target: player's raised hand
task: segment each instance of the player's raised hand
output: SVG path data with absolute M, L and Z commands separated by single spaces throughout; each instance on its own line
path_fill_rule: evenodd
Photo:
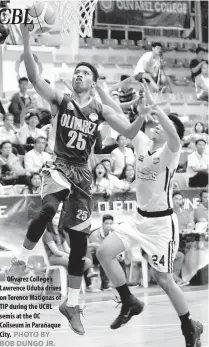
M 145 98 L 143 98 L 141 103 L 137 105 L 137 110 L 139 114 L 139 115 L 144 117 L 145 122 L 152 121 L 152 122 L 156 122 L 156 121 L 152 115 L 151 114 L 152 109 L 154 109 L 157 104 L 155 102 L 152 104 L 146 105 L 146 101 Z
M 150 91 L 149 87 L 146 81 L 143 78 L 143 84 L 142 84 L 145 96 L 146 101 L 148 104 L 152 104 L 156 103 L 160 104 L 162 101 L 162 95 L 165 91 L 166 87 L 164 86 L 158 93 L 154 93 L 154 94 Z
M 22 36 L 24 42 L 28 42 L 29 40 L 30 34 L 29 36 L 29 31 L 28 26 L 30 25 L 24 24 L 20 24 L 20 28 Z

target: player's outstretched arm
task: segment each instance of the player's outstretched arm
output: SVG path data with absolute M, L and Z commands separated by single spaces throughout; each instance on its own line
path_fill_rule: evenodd
M 25 65 L 29 80 L 33 85 L 38 94 L 48 101 L 48 102 L 52 104 L 56 102 L 60 104 L 63 98 L 63 93 L 60 92 L 52 88 L 38 73 L 36 64 L 30 47 L 29 40 L 29 33 L 27 25 L 21 24 L 20 26 L 23 40 L 24 48 L 24 59 Z
M 177 152 L 181 146 L 181 142 L 179 136 L 173 123 L 159 105 L 155 105 L 155 109 L 154 110 L 159 122 L 163 128 L 167 135 L 167 142 L 168 146 L 172 152 Z M 154 99 L 145 80 L 143 80 L 144 89 L 148 103 L 154 104 L 155 100 Z
M 124 114 L 119 104 L 114 101 L 109 95 L 105 93 L 101 86 L 98 84 L 96 88 L 99 95 L 103 104 L 103 116 L 104 118 L 112 128 L 129 139 L 133 139 L 139 132 L 150 111 L 156 104 L 145 106 L 145 101 L 138 107 L 138 111 L 139 115 L 131 125 L 130 123 Z M 140 132 L 143 136 L 147 136 Z

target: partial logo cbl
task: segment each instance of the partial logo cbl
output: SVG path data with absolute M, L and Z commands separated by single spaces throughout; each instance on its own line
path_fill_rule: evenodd
M 30 19 L 29 12 L 31 10 L 27 9 L 23 9 L 13 8 L 4 7 L 0 8 L 0 24 L 32 24 L 33 22 L 34 21 Z

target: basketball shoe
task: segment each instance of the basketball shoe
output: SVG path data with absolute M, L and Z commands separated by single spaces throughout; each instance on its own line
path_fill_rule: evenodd
M 125 302 L 122 303 L 122 307 L 119 315 L 111 325 L 110 328 L 113 329 L 117 329 L 126 324 L 134 315 L 138 315 L 143 311 L 144 307 L 144 303 L 142 302 L 132 295 L 130 295 Z
M 184 346 L 189 347 L 201 347 L 201 343 L 200 336 L 203 332 L 203 326 L 200 322 L 196 321 L 192 321 L 192 325 L 193 327 L 192 331 L 184 328 L 183 327 L 182 325 L 182 332 L 185 338 L 186 345 Z
M 7 281 L 17 285 L 21 283 L 23 277 L 27 275 L 29 271 L 29 269 L 26 263 L 23 261 L 16 258 L 13 258 L 11 262 L 11 266 L 5 270 L 5 273 Z
M 84 335 L 85 334 L 85 330 L 84 329 L 80 318 L 80 314 L 84 315 L 83 314 L 83 310 L 77 305 L 74 307 L 70 307 L 66 305 L 67 301 L 67 298 L 59 307 L 59 311 L 66 317 L 72 330 L 76 333 L 80 335 Z

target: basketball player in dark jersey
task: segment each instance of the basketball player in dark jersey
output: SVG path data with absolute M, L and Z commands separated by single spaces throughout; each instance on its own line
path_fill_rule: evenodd
M 43 171 L 42 208 L 40 212 L 29 226 L 20 254 L 13 261 L 11 266 L 6 272 L 7 276 L 12 276 L 20 282 L 22 277 L 28 273 L 27 261 L 37 243 L 42 236 L 47 225 L 53 218 L 61 201 L 64 201 L 64 213 L 63 226 L 69 233 L 71 248 L 68 267 L 69 279 L 68 297 L 60 307 L 60 312 L 68 319 L 71 329 L 82 336 L 85 332 L 80 317 L 81 310 L 78 304 L 81 281 L 83 273 L 84 263 L 87 247 L 87 238 L 90 232 L 90 219 L 92 207 L 90 188 L 92 178 L 88 166 L 88 158 L 96 138 L 99 123 L 105 120 L 119 133 L 127 137 L 131 127 L 138 126 L 139 130 L 142 122 L 129 124 L 120 108 L 118 114 L 110 107 L 99 103 L 91 98 L 92 91 L 95 87 L 98 76 L 96 68 L 90 64 L 84 62 L 77 65 L 74 72 L 72 84 L 73 89 L 72 96 L 66 95 L 59 91 L 52 88 L 38 73 L 29 42 L 29 32 L 27 26 L 22 25 L 21 29 L 24 46 L 24 60 L 28 76 L 36 91 L 40 95 L 50 103 L 53 117 L 54 151 L 56 158 L 52 165 L 46 165 Z

